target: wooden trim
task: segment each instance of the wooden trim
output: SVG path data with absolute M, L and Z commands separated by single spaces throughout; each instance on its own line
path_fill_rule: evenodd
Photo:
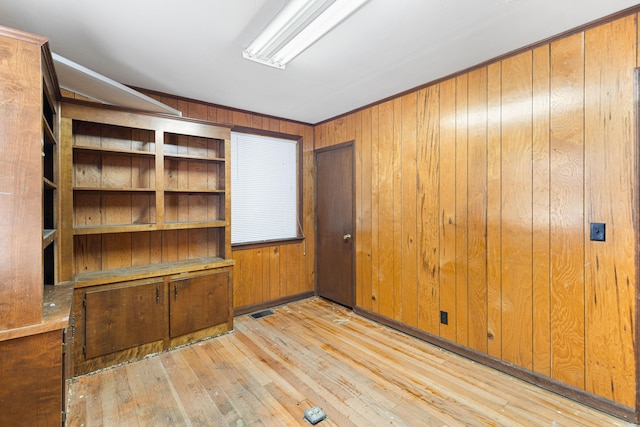
M 256 304 L 253 304 L 240 307 L 234 308 L 233 312 L 235 317 L 261 310 L 278 306 L 305 299 L 315 296 L 315 291 L 307 291 L 298 294 L 287 296 L 272 300 Z
M 355 109 L 324 120 L 316 123 L 312 126 L 318 126 L 375 106 L 403 96 L 426 88 L 438 84 L 442 82 L 501 61 L 508 58 L 516 56 L 526 51 L 534 49 L 561 39 L 590 29 L 606 23 L 611 22 L 631 14 L 640 12 L 640 5 L 636 5 L 615 13 L 598 19 L 566 31 L 542 40 L 485 61 L 464 69 L 442 77 L 398 93 Z
M 30 43 L 36 44 L 41 46 L 48 42 L 48 38 L 38 35 L 34 34 L 8 27 L 0 25 L 0 36 L 4 36 L 9 37 Z
M 57 76 L 48 41 L 42 45 L 43 56 L 42 56 L 44 63 L 43 71 L 44 77 L 47 82 L 47 88 L 49 88 L 50 93 L 55 99 L 55 101 L 59 101 L 62 97 Z
M 255 242 L 243 243 L 235 244 L 231 245 L 233 252 L 238 251 L 254 249 L 266 247 L 280 246 L 300 243 L 305 240 L 305 236 L 301 236 L 289 239 L 267 240 L 269 241 Z
M 244 126 L 232 126 L 230 131 L 234 132 L 250 134 L 254 135 L 270 137 L 282 139 L 294 140 L 298 142 L 298 143 L 302 143 L 303 135 L 298 135 L 290 134 L 274 131 L 264 129 L 260 129 Z
M 181 261 L 152 264 L 108 270 L 101 270 L 85 273 L 76 274 L 74 282 L 76 289 L 86 287 L 130 281 L 154 278 L 173 275 L 183 273 L 192 273 L 205 270 L 216 269 L 235 265 L 235 261 L 231 259 L 223 259 L 222 258 L 203 258 Z
M 640 327 L 638 327 L 638 319 L 640 319 L 640 276 L 638 273 L 640 270 L 640 232 L 639 228 L 640 214 L 640 189 L 638 188 L 640 184 L 640 166 L 638 160 L 640 153 L 640 68 L 634 69 L 634 108 L 633 112 L 635 119 L 635 143 L 633 148 L 634 174 L 632 215 L 634 231 L 635 249 L 635 316 L 634 329 L 635 344 L 634 348 L 635 356 L 636 385 L 635 416 L 634 421 L 636 424 L 640 422 L 640 350 L 638 346 L 640 342 Z
M 264 118 L 279 120 L 285 120 L 289 122 L 305 126 L 313 126 L 313 124 L 309 123 L 266 114 L 222 105 L 203 101 L 185 97 L 148 89 L 127 85 L 129 87 L 140 92 L 150 95 L 153 95 L 163 97 L 167 97 L 189 103 L 194 103 L 208 106 L 209 107 L 220 108 L 234 112 L 238 112 L 243 114 L 258 115 Z
M 296 167 L 297 191 L 297 201 L 296 205 L 297 211 L 297 237 L 288 239 L 279 239 L 255 242 L 251 242 L 235 244 L 231 244 L 232 250 L 256 248 L 284 244 L 296 243 L 304 240 L 306 236 L 303 225 L 303 207 L 304 195 L 303 191 L 304 185 L 303 160 L 303 136 L 284 133 L 243 126 L 233 126 L 230 132 L 234 132 L 268 137 L 296 141 L 297 156 Z
M 432 344 L 436 346 L 479 363 L 540 387 L 564 397 L 568 398 L 630 422 L 635 422 L 636 412 L 633 408 L 627 407 L 560 382 L 488 355 L 428 333 L 360 307 L 355 307 L 354 312 L 366 318 Z
M 204 120 L 159 113 L 148 112 L 116 106 L 71 98 L 62 98 L 63 107 L 63 117 L 75 120 L 88 121 L 96 120 L 94 115 L 96 111 L 105 118 L 99 121 L 104 124 L 110 124 L 118 126 L 128 126 L 132 127 L 143 126 L 147 126 L 147 130 L 162 131 L 171 133 L 182 132 L 192 132 L 189 130 L 175 129 L 176 126 L 170 124 L 172 120 L 175 123 L 191 123 L 201 125 L 206 125 L 208 129 L 214 129 L 212 125 L 221 128 L 222 133 L 218 132 L 214 135 L 210 135 L 204 136 L 209 138 L 226 139 L 226 133 L 230 131 L 231 127 L 229 124 L 225 124 Z M 109 117 L 114 117 L 108 113 L 114 114 L 119 119 L 115 121 L 110 120 Z M 158 125 L 159 119 L 165 121 L 162 125 Z M 166 123 L 166 119 L 171 120 Z M 203 136 L 198 134 L 193 136 Z
M 43 302 L 43 319 L 41 323 L 10 329 L 0 330 L 0 342 L 34 335 L 62 329 L 66 328 L 70 324 L 73 290 L 73 285 L 70 281 L 63 284 L 53 285 L 46 285 L 44 289 Z

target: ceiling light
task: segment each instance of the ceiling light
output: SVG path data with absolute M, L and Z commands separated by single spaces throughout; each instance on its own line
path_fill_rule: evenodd
M 260 63 L 278 68 L 284 69 L 286 64 L 354 12 L 369 0 L 291 0 L 247 48 L 243 52 L 243 57 Z

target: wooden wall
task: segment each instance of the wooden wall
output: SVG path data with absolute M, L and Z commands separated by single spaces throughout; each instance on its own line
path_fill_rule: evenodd
M 316 149 L 352 140 L 356 140 L 356 294 L 359 307 L 634 409 L 636 380 L 634 344 L 636 280 L 633 211 L 638 203 L 634 196 L 636 146 L 634 104 L 634 69 L 638 64 L 637 16 L 633 15 L 546 44 L 315 127 Z M 607 242 L 592 242 L 589 238 L 590 222 L 606 222 Z M 448 311 L 449 325 L 440 324 L 439 311 Z
M 302 167 L 303 205 L 303 228 L 306 238 L 302 243 L 283 244 L 251 249 L 233 250 L 232 257 L 236 263 L 234 270 L 234 308 L 239 309 L 246 307 L 255 306 L 272 301 L 314 291 L 315 287 L 314 260 L 314 213 L 313 130 L 312 126 L 290 121 L 209 105 L 205 103 L 152 93 L 147 93 L 152 97 L 182 112 L 184 117 L 208 120 L 218 123 L 301 136 L 303 153 Z

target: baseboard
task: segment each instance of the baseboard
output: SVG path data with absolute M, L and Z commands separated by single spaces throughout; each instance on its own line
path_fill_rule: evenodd
M 542 375 L 514 365 L 486 354 L 477 351 L 428 333 L 360 307 L 355 307 L 354 312 L 368 319 L 392 328 L 451 352 L 540 387 L 557 394 L 591 407 L 629 422 L 636 423 L 635 410 L 631 408 L 587 392 Z
M 314 291 L 305 292 L 280 298 L 271 300 L 256 304 L 242 306 L 240 307 L 234 308 L 234 317 L 277 306 L 308 298 L 316 295 Z

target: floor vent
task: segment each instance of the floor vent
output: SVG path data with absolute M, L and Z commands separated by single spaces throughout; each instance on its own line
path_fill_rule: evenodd
M 264 317 L 269 316 L 274 314 L 274 312 L 270 310 L 265 310 L 257 312 L 250 314 L 250 316 L 254 319 L 258 319 Z

